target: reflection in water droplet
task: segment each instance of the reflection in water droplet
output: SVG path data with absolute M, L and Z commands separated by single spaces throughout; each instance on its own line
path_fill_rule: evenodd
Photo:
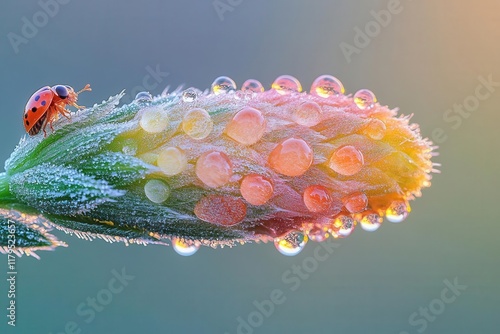
M 152 96 L 149 92 L 145 91 L 144 91 L 137 93 L 135 97 L 135 101 L 139 103 L 147 103 L 152 101 Z
M 288 75 L 282 75 L 275 80 L 272 85 L 272 89 L 276 90 L 279 93 L 283 95 L 290 94 L 294 92 L 300 92 L 302 91 L 302 87 L 300 83 L 295 77 Z
M 377 101 L 375 94 L 371 91 L 367 89 L 361 89 L 354 94 L 354 101 L 358 108 L 362 110 L 373 108 L 375 104 Z
M 382 222 L 382 218 L 377 214 L 375 213 L 371 213 L 366 215 L 361 219 L 361 226 L 363 230 L 371 232 L 377 230 L 380 226 Z
M 353 146 L 348 145 L 340 148 L 335 151 L 331 157 L 329 163 L 329 167 L 336 172 L 340 174 L 348 176 L 353 175 L 360 171 L 364 163 L 363 154 Z
M 345 93 L 344 87 L 340 80 L 330 75 L 323 75 L 317 78 L 316 78 L 311 87 L 310 94 L 319 96 L 325 98 Z
M 267 178 L 257 174 L 252 174 L 245 176 L 241 182 L 240 189 L 241 194 L 246 201 L 253 205 L 263 205 L 271 198 L 273 194 L 274 188 L 271 181 Z
M 328 189 L 320 185 L 313 185 L 306 188 L 303 195 L 303 200 L 305 204 L 309 211 L 314 212 L 324 212 L 330 209 L 333 202 L 333 197 L 332 199 L 331 193 Z
M 199 108 L 194 108 L 189 111 L 184 115 L 182 123 L 182 127 L 185 133 L 189 136 L 194 139 L 200 140 L 205 138 L 210 135 L 213 128 L 213 121 L 207 111 L 203 109 Z
M 356 213 L 364 211 L 366 208 L 368 203 L 368 199 L 366 195 L 364 193 L 360 192 L 356 192 L 356 193 L 351 194 L 343 198 L 343 202 L 345 207 L 348 211 L 352 213 Z
M 212 84 L 211 87 L 212 92 L 216 95 L 227 93 L 231 91 L 235 91 L 237 86 L 235 82 L 230 78 L 225 76 L 221 76 L 217 78 L 216 78 Z
M 308 239 L 302 232 L 291 232 L 283 238 L 276 238 L 274 244 L 278 251 L 282 254 L 288 256 L 294 256 L 298 254 L 303 250 Z
M 183 102 L 189 103 L 194 101 L 197 97 L 197 93 L 195 89 L 191 88 L 189 88 L 182 93 L 182 98 Z
M 355 223 L 353 218 L 349 216 L 340 216 L 336 218 L 334 225 L 337 229 L 336 232 L 338 236 L 342 238 L 350 235 L 354 229 L 355 225 L 354 223 Z
M 168 127 L 169 123 L 169 119 L 167 111 L 166 111 L 161 108 L 152 107 L 143 111 L 139 123 L 142 129 L 149 133 L 159 133 L 163 131 Z
M 179 149 L 175 147 L 167 147 L 160 152 L 157 158 L 157 162 L 158 166 L 165 175 L 171 176 L 176 175 L 182 172 L 187 166 L 187 159 L 185 153 Z
M 248 79 L 250 80 L 246 80 L 243 84 L 241 90 L 245 92 L 250 92 L 259 93 L 264 91 L 264 88 L 262 84 L 257 80 L 253 79 Z
M 294 110 L 293 115 L 293 119 L 297 124 L 309 127 L 315 126 L 320 122 L 321 118 L 322 110 L 320 106 L 315 102 L 311 101 L 307 101 L 302 103 L 298 108 Z
M 226 134 L 233 139 L 244 145 L 252 145 L 259 141 L 263 135 L 266 129 L 266 121 L 259 110 L 250 107 L 246 107 L 239 111 L 238 111 L 231 121 L 227 125 L 226 130 Z
M 198 178 L 206 185 L 212 188 L 220 187 L 226 184 L 230 179 L 233 174 L 232 168 L 232 164 L 228 156 L 224 153 L 216 151 L 209 151 L 200 156 L 197 161 L 195 171 Z
M 311 228 L 307 235 L 310 240 L 317 242 L 321 242 L 327 239 L 329 235 L 328 234 L 323 228 L 316 226 L 312 228 Z
M 404 201 L 394 201 L 386 211 L 386 216 L 385 216 L 387 220 L 393 223 L 399 223 L 405 220 L 407 217 L 410 211 L 411 210 L 409 205 Z
M 165 202 L 168 198 L 170 194 L 170 187 L 164 182 L 160 180 L 153 179 L 148 181 L 147 182 L 144 187 L 144 191 L 147 198 L 151 201 L 155 203 L 161 203 Z
M 375 140 L 381 140 L 385 135 L 386 130 L 386 126 L 384 122 L 378 119 L 372 119 L 368 124 L 363 130 L 363 133 Z
M 293 137 L 285 140 L 278 144 L 269 155 L 268 161 L 271 168 L 284 175 L 291 176 L 299 176 L 305 173 L 309 168 L 313 161 L 313 151 L 303 139 L 299 138 L 293 138 Z
M 173 237 L 175 238 L 172 238 L 172 244 L 173 248 L 179 255 L 186 256 L 190 256 L 196 253 L 200 247 L 200 246 L 195 243 L 196 242 L 182 240 L 182 239 Z

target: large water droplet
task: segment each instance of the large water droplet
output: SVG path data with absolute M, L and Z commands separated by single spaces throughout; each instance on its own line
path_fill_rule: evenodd
M 386 211 L 386 216 L 385 216 L 387 220 L 393 223 L 399 223 L 405 220 L 411 210 L 409 205 L 404 201 L 394 201 Z
M 160 108 L 151 107 L 143 111 L 140 120 L 139 124 L 143 130 L 149 133 L 159 133 L 163 131 L 168 127 L 169 123 L 169 119 L 167 111 Z
M 272 182 L 269 179 L 257 174 L 251 174 L 244 177 L 240 185 L 240 191 L 244 199 L 248 202 L 253 205 L 263 205 L 272 197 L 274 189 Z
M 221 76 L 217 78 L 216 78 L 212 84 L 211 87 L 212 92 L 216 95 L 227 93 L 236 90 L 236 83 L 230 78 L 225 76 Z
M 182 94 L 182 98 L 183 102 L 189 103 L 195 101 L 198 95 L 196 90 L 192 88 L 187 88 Z
M 352 217 L 348 216 L 340 216 L 335 219 L 334 225 L 336 228 L 336 233 L 340 238 L 346 237 L 350 235 L 354 229 L 355 225 L 354 219 Z
M 187 166 L 187 159 L 185 153 L 179 149 L 175 147 L 169 147 L 162 150 L 159 154 L 157 158 L 157 162 L 158 166 L 165 175 L 171 176 L 176 175 L 184 171 Z
M 283 95 L 289 94 L 295 92 L 300 92 L 302 91 L 302 87 L 300 83 L 295 77 L 288 75 L 283 75 L 275 79 L 272 85 L 272 89 L 276 90 L 279 93 Z
M 245 92 L 248 92 L 259 93 L 264 91 L 264 87 L 263 86 L 258 80 L 252 79 L 247 79 L 243 84 L 241 90 Z
M 202 220 L 211 223 L 226 226 L 231 226 L 240 223 L 246 216 L 247 207 L 241 198 L 224 195 L 212 194 L 201 198 L 195 206 L 194 211 L 195 215 Z
M 172 246 L 176 253 L 183 256 L 190 256 L 196 253 L 200 247 L 199 245 L 192 241 L 186 241 L 179 238 L 172 238 Z
M 375 104 L 377 101 L 375 94 L 371 91 L 367 89 L 361 89 L 354 94 L 354 101 L 358 108 L 362 110 L 373 108 Z
M 195 108 L 190 110 L 184 115 L 182 123 L 182 127 L 185 133 L 189 136 L 194 139 L 200 140 L 205 138 L 209 136 L 213 128 L 213 121 L 207 111 L 203 109 L 199 108 Z
M 277 238 L 274 243 L 278 251 L 282 254 L 288 256 L 294 256 L 298 254 L 303 250 L 308 239 L 306 235 L 301 232 L 292 232 L 282 238 Z
M 375 213 L 371 213 L 366 215 L 361 219 L 360 223 L 363 230 L 371 232 L 377 230 L 380 226 L 382 222 L 382 218 L 377 214 Z
M 320 122 L 321 118 L 322 110 L 320 106 L 315 102 L 311 101 L 307 101 L 302 103 L 298 108 L 294 110 L 293 115 L 293 119 L 297 124 L 309 127 L 315 126 Z
M 227 125 L 226 130 L 226 134 L 233 139 L 244 145 L 252 145 L 259 141 L 263 135 L 266 129 L 266 121 L 259 110 L 250 107 L 246 107 L 239 111 L 238 111 L 231 121 Z
M 356 192 L 356 193 L 351 194 L 343 198 L 343 202 L 345 207 L 348 211 L 352 213 L 356 213 L 363 212 L 366 208 L 368 203 L 368 199 L 366 195 L 364 193 L 360 192 Z
M 325 98 L 345 93 L 344 87 L 340 80 L 330 75 L 323 75 L 317 78 L 316 78 L 311 87 L 310 94 L 319 96 Z
M 138 93 L 137 93 L 134 100 L 138 103 L 150 103 L 152 100 L 152 96 L 149 92 L 145 91 L 143 91 Z
M 360 171 L 364 163 L 363 154 L 353 146 L 348 145 L 340 148 L 335 151 L 331 157 L 329 161 L 329 167 L 336 172 L 340 174 L 348 176 L 353 175 Z
M 303 195 L 303 199 L 305 204 L 309 211 L 317 213 L 320 212 L 324 212 L 330 209 L 333 202 L 333 197 L 332 199 L 331 193 L 328 189 L 320 185 L 313 185 L 306 188 Z
M 170 194 L 170 187 L 164 182 L 160 180 L 153 179 L 148 181 L 147 182 L 144 187 L 145 194 L 149 200 L 155 203 L 161 203 L 165 202 L 168 198 Z
M 195 171 L 197 176 L 203 183 L 209 187 L 214 188 L 220 187 L 226 184 L 230 179 L 233 174 L 231 161 L 227 155 L 221 152 L 215 151 L 209 151 L 200 156 L 197 161 Z
M 311 165 L 313 161 L 313 151 L 303 139 L 299 138 L 293 138 L 293 137 L 285 140 L 278 144 L 269 155 L 268 161 L 271 167 L 278 172 L 284 175 L 291 176 L 299 176 L 305 173 Z

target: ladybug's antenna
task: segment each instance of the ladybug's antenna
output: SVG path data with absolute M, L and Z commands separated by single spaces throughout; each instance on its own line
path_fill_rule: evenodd
M 75 94 L 77 94 L 77 95 L 84 91 L 90 91 L 92 90 L 90 86 L 90 84 L 86 84 L 84 88 L 83 88 Z

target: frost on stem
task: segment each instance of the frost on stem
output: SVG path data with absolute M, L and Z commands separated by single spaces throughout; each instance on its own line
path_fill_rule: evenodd
M 431 160 L 435 147 L 420 135 L 418 126 L 409 122 L 410 116 L 397 116 L 397 111 L 380 104 L 372 92 L 364 89 L 352 95 L 344 95 L 345 89 L 339 79 L 326 75 L 315 80 L 309 93 L 302 92 L 302 84 L 291 76 L 280 76 L 266 92 L 257 80 L 247 80 L 240 91 L 228 77 L 219 77 L 212 86 L 212 91 L 203 93 L 192 88 L 146 99 L 138 99 L 127 105 L 118 106 L 122 93 L 54 124 L 55 131 L 45 138 L 40 136 L 24 137 L 5 164 L 5 171 L 0 176 L 0 251 L 5 251 L 9 219 L 13 219 L 19 231 L 18 253 L 32 254 L 33 250 L 50 249 L 63 244 L 47 232 L 53 227 L 82 238 L 143 244 L 172 242 L 176 250 L 184 255 L 194 253 L 200 245 L 219 246 L 256 241 L 273 241 L 280 251 L 290 255 L 303 248 L 307 240 L 320 241 L 348 236 L 358 224 L 370 231 L 377 229 L 385 217 L 392 222 L 404 221 L 410 211 L 409 201 L 421 195 L 421 188 L 430 186 L 431 172 L 436 171 Z

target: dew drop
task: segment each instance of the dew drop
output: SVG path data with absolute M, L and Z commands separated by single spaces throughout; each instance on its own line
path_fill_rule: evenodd
M 187 88 L 182 94 L 182 98 L 183 102 L 189 103 L 195 101 L 197 97 L 197 92 L 192 88 Z
M 221 76 L 217 78 L 216 78 L 212 84 L 211 87 L 212 92 L 216 95 L 227 93 L 233 91 L 235 91 L 237 87 L 235 82 L 230 78 L 225 76 Z
M 305 173 L 311 165 L 313 161 L 313 151 L 303 139 L 291 137 L 278 144 L 272 151 L 269 156 L 268 161 L 270 166 L 279 173 L 289 176 L 299 176 Z
M 309 238 L 301 232 L 297 232 L 293 231 L 295 232 L 291 232 L 284 237 L 275 239 L 274 243 L 277 250 L 282 254 L 288 256 L 294 256 L 300 253 L 304 248 Z
M 264 91 L 264 87 L 263 86 L 258 80 L 252 79 L 247 79 L 243 84 L 241 90 L 245 92 L 248 92 L 259 93 Z
M 318 226 L 313 226 L 315 227 L 311 228 L 307 235 L 310 240 L 317 242 L 321 242 L 327 239 L 328 237 L 328 233 L 322 228 Z
M 233 119 L 228 124 L 226 128 L 226 134 L 233 139 L 244 145 L 252 145 L 259 141 L 262 137 L 266 129 L 266 121 L 259 110 L 250 107 L 246 107 L 237 112 Z
M 315 79 L 312 85 L 310 90 L 310 94 L 319 96 L 325 98 L 345 93 L 344 87 L 340 80 L 333 76 L 329 75 L 322 75 Z
M 399 223 L 405 220 L 411 210 L 409 205 L 404 201 L 394 201 L 386 211 L 386 216 L 385 216 L 388 221 L 394 223 Z
M 196 242 L 182 240 L 182 239 L 174 237 L 173 239 L 172 237 L 172 246 L 176 253 L 183 256 L 190 256 L 196 253 L 200 247 L 200 246 L 195 243 Z
M 305 204 L 309 211 L 317 213 L 320 212 L 324 212 L 330 209 L 333 202 L 333 200 L 329 190 L 321 185 L 313 185 L 306 188 L 303 195 L 303 199 Z
M 346 209 L 351 213 L 356 213 L 363 212 L 366 208 L 368 203 L 368 199 L 366 195 L 365 194 L 361 192 L 357 192 L 349 195 L 343 198 L 343 202 Z
M 213 121 L 207 111 L 201 108 L 195 108 L 188 111 L 184 116 L 182 124 L 183 131 L 189 136 L 194 139 L 199 140 L 203 139 L 210 135 L 210 134 L 213 129 Z
M 157 161 L 158 166 L 165 175 L 171 176 L 176 175 L 184 171 L 187 166 L 187 157 L 183 151 L 175 147 L 167 147 L 158 154 Z
M 290 94 L 294 92 L 300 92 L 302 91 L 302 87 L 300 83 L 295 77 L 288 75 L 283 75 L 276 78 L 276 79 L 272 84 L 272 89 L 273 89 L 282 95 Z
M 152 96 L 149 92 L 145 91 L 140 91 L 142 92 L 137 93 L 134 100 L 139 103 L 150 103 L 152 100 Z
M 334 225 L 336 228 L 336 233 L 340 238 L 346 237 L 350 235 L 354 229 L 355 225 L 354 219 L 352 217 L 348 216 L 340 216 L 335 219 Z
M 163 131 L 168 127 L 169 123 L 169 119 L 167 111 L 160 108 L 147 108 L 142 114 L 139 123 L 142 129 L 149 133 L 159 133 Z
M 294 110 L 293 115 L 293 119 L 297 124 L 309 127 L 317 125 L 321 119 L 322 110 L 320 106 L 316 102 L 308 101 L 301 104 L 298 108 Z
M 347 145 L 349 146 L 344 146 L 336 150 L 331 157 L 329 161 L 329 167 L 336 172 L 342 175 L 350 176 L 355 174 L 360 171 L 364 163 L 363 154 L 353 146 Z
M 251 174 L 244 177 L 241 182 L 240 186 L 240 190 L 241 194 L 245 200 L 249 203 L 253 205 L 263 205 L 272 197 L 274 189 L 272 182 L 268 179 L 260 175 L 256 174 Z
M 386 130 L 386 126 L 384 122 L 378 119 L 372 119 L 368 124 L 363 130 L 363 133 L 368 136 L 372 139 L 377 140 L 381 140 L 385 135 Z
M 138 149 L 138 145 L 136 141 L 134 139 L 130 138 L 125 140 L 124 139 L 122 150 L 123 153 L 127 155 L 136 155 Z
M 375 94 L 371 91 L 367 89 L 361 89 L 354 94 L 354 101 L 358 108 L 362 110 L 373 108 L 375 104 L 377 101 Z
M 226 184 L 230 179 L 233 174 L 231 161 L 226 154 L 216 151 L 212 151 L 202 154 L 197 161 L 195 171 L 197 176 L 203 183 L 209 187 L 214 188 L 220 187 Z
M 246 216 L 246 212 L 247 208 L 242 199 L 226 195 L 212 194 L 201 198 L 195 206 L 194 211 L 195 215 L 202 220 L 211 223 L 226 226 L 231 226 L 240 223 Z
M 161 203 L 165 202 L 168 198 L 170 194 L 170 188 L 164 181 L 154 179 L 147 182 L 144 187 L 144 191 L 147 198 L 151 201 L 155 203 Z
M 360 223 L 363 230 L 371 232 L 377 230 L 380 226 L 382 222 L 382 218 L 377 214 L 375 213 L 371 213 L 366 215 L 361 219 Z

